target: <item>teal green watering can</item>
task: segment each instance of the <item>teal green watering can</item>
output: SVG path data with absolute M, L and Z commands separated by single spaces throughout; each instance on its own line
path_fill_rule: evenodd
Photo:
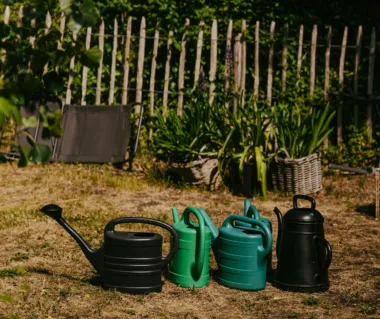
M 259 220 L 265 224 L 270 229 L 271 235 L 272 233 L 272 224 L 271 220 L 263 217 L 261 217 L 259 212 L 255 206 L 251 204 L 250 200 L 246 199 L 244 201 L 244 216 L 245 216 Z M 272 251 L 268 257 L 267 270 L 269 276 L 271 276 L 273 272 L 272 263 Z M 236 221 L 235 225 L 242 227 L 252 227 L 251 225 L 240 221 Z M 256 229 L 259 229 L 258 226 L 252 226 Z
M 230 215 L 224 222 L 219 231 L 207 214 L 202 208 L 198 208 L 204 217 L 205 223 L 210 229 L 213 242 L 213 250 L 218 265 L 217 278 L 218 282 L 226 286 L 243 290 L 263 290 L 266 286 L 266 269 L 267 261 L 272 249 L 272 236 L 269 227 L 259 220 L 239 215 Z M 243 222 L 251 227 L 242 227 L 236 226 L 236 222 Z
M 173 227 L 177 232 L 179 239 L 179 247 L 171 262 L 168 275 L 170 281 L 182 287 L 189 287 L 200 288 L 208 285 L 209 279 L 209 261 L 211 242 L 210 230 L 205 224 L 204 218 L 197 208 L 191 207 L 186 208 L 181 219 L 179 219 L 178 210 L 174 207 L 172 211 L 174 222 Z M 198 223 L 194 223 L 190 219 L 191 214 L 197 218 Z

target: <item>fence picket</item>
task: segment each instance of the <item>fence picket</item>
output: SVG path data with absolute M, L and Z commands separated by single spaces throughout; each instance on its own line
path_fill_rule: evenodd
M 339 67 L 339 91 L 343 91 L 344 81 L 344 69 L 346 50 L 347 45 L 348 29 L 349 28 L 345 27 L 344 30 L 341 49 L 341 53 Z M 337 139 L 338 145 L 342 143 L 343 139 L 342 132 L 343 134 L 343 107 L 340 103 L 340 105 L 338 105 L 337 122 Z
M 355 64 L 354 73 L 354 95 L 357 95 L 358 93 L 359 70 L 360 56 L 361 52 L 362 34 L 362 26 L 359 26 L 358 28 L 356 40 Z M 355 126 L 358 126 L 358 106 L 356 103 L 354 106 L 354 112 L 353 117 Z
M 124 74 L 123 78 L 122 95 L 122 104 L 126 106 L 128 99 L 128 92 L 129 72 L 129 65 L 130 53 L 130 49 L 132 30 L 132 17 L 128 17 L 128 18 L 125 43 L 124 52 Z
M 20 28 L 23 26 L 23 20 L 22 22 L 24 11 L 24 7 L 22 4 L 19 9 L 17 23 L 17 27 Z
M 369 53 L 369 61 L 368 80 L 368 84 L 367 91 L 368 95 L 372 95 L 373 93 L 374 68 L 375 66 L 375 59 L 376 37 L 376 31 L 375 26 L 372 30 L 371 39 L 371 41 Z M 372 104 L 367 105 L 367 129 L 369 141 L 372 141 Z
M 235 37 L 234 42 L 234 82 L 235 80 L 234 87 L 234 92 L 239 94 L 240 93 L 241 69 L 241 40 L 242 34 L 240 33 Z M 238 99 L 234 97 L 234 100 L 233 113 L 236 114 L 238 105 Z
M 211 33 L 211 39 L 210 60 L 210 71 L 209 75 L 210 85 L 209 104 L 212 105 L 214 98 L 215 93 L 214 92 L 216 86 L 215 83 L 216 78 L 217 58 L 217 39 L 218 35 L 217 26 L 217 20 L 213 20 L 212 28 Z
M 70 64 L 68 81 L 66 95 L 66 104 L 69 105 L 71 104 L 71 100 L 72 96 L 71 95 L 72 91 L 71 90 L 71 86 L 73 81 L 73 77 L 75 65 L 75 56 L 73 56 L 70 61 Z M 77 38 L 77 34 L 75 33 L 73 33 L 73 37 L 74 43 L 73 41 L 72 46 L 75 46 L 75 42 Z
M 65 27 L 65 21 L 66 19 L 64 13 L 62 13 L 60 23 L 60 33 L 61 35 L 57 45 L 58 50 L 62 50 L 63 41 L 64 37 Z M 55 70 L 58 74 L 59 70 L 59 66 L 56 66 Z
M 304 26 L 302 25 L 300 26 L 299 37 L 298 51 L 297 58 L 297 79 L 296 86 L 299 87 L 299 83 L 301 76 L 302 61 L 303 47 L 303 46 Z
M 49 28 L 50 30 L 52 22 L 51 17 L 51 15 L 49 11 L 48 11 L 46 16 L 45 23 L 46 29 L 45 27 L 45 32 L 44 32 L 46 36 L 49 32 Z M 44 67 L 43 75 L 44 73 L 45 75 L 48 71 L 48 63 L 46 63 Z
M 259 75 L 259 68 L 260 70 L 259 63 L 259 53 L 260 39 L 259 35 L 260 29 L 260 22 L 258 21 L 256 21 L 255 36 L 255 55 L 254 60 L 255 58 L 254 67 L 255 72 L 254 81 L 254 95 L 257 99 L 259 95 L 259 84 L 260 80 Z
M 105 19 L 101 18 L 101 22 L 99 30 L 99 49 L 101 52 L 101 56 L 97 72 L 97 78 L 96 97 L 96 105 L 100 105 L 101 103 L 101 96 L 102 90 L 101 86 L 102 82 L 102 68 L 103 64 L 104 46 L 104 31 L 105 27 L 104 20 Z
M 6 6 L 4 13 L 4 24 L 7 25 L 9 24 L 10 14 L 10 7 L 8 6 Z M 6 50 L 4 49 L 2 49 L 2 56 L 1 58 L 3 63 L 5 62 L 6 58 Z M 5 42 L 5 39 L 2 39 L 2 42 Z
M 325 73 L 324 92 L 324 100 L 327 101 L 329 97 L 327 91 L 330 87 L 330 64 L 331 48 L 332 28 L 330 25 L 328 32 L 325 55 Z M 327 149 L 329 141 L 327 137 L 324 141 L 324 147 Z
M 110 85 L 108 104 L 112 105 L 114 101 L 115 82 L 116 70 L 116 62 L 118 43 L 118 22 L 116 18 L 114 20 L 113 47 L 112 56 L 111 68 Z
M 137 71 L 136 90 L 136 97 L 135 101 L 137 102 L 141 102 L 142 100 L 143 77 L 144 65 L 145 46 L 146 38 L 146 24 L 145 17 L 142 17 L 141 21 L 140 30 L 139 44 L 138 59 Z M 141 108 L 139 104 L 136 107 L 136 112 L 139 113 Z
M 181 49 L 179 65 L 178 82 L 178 95 L 177 116 L 182 117 L 183 102 L 184 86 L 184 74 L 185 70 L 186 54 L 186 41 L 187 29 L 190 23 L 189 19 L 186 19 L 184 31 L 182 38 L 181 45 Z
M 282 53 L 282 92 L 284 93 L 286 90 L 286 85 L 287 67 L 287 60 L 288 48 L 288 44 L 289 26 L 287 22 L 284 27 L 284 37 Z
M 203 38 L 204 32 L 204 23 L 202 20 L 200 23 L 200 30 L 198 36 L 196 54 L 196 58 L 194 76 L 194 86 L 196 85 L 199 79 L 200 70 L 202 57 Z
M 153 53 L 151 65 L 150 89 L 150 114 L 152 117 L 154 113 L 154 109 L 155 79 L 156 71 L 157 59 L 159 40 L 159 32 L 160 22 L 157 22 L 155 30 Z M 153 133 L 152 127 L 150 127 L 149 132 L 149 138 L 151 138 Z
M 86 101 L 87 85 L 88 72 L 88 68 L 87 66 L 83 66 L 82 75 L 82 88 L 81 105 L 86 105 Z M 86 47 L 87 51 L 89 49 L 91 44 L 91 40 L 92 28 L 90 27 L 87 28 L 86 39 Z
M 267 99 L 269 103 L 270 105 L 272 101 L 272 94 L 273 74 L 273 65 L 274 45 L 274 38 L 276 22 L 272 21 L 270 29 L 270 41 L 269 56 L 268 71 L 267 90 Z
M 225 91 L 228 91 L 230 87 L 231 83 L 231 79 L 233 71 L 233 54 L 232 41 L 233 21 L 229 20 L 227 32 L 226 44 L 225 61 Z M 228 107 L 228 103 L 226 101 L 226 107 Z
M 165 66 L 164 90 L 163 97 L 163 117 L 166 118 L 168 106 L 168 91 L 169 87 L 170 71 L 170 65 L 172 53 L 172 46 L 173 30 L 173 26 L 171 26 L 169 31 L 167 45 L 167 56 Z
M 313 28 L 312 32 L 311 49 L 310 71 L 310 96 L 312 96 L 314 95 L 315 85 L 315 76 L 316 58 L 317 38 L 318 30 L 317 25 L 314 25 Z
M 246 20 L 242 21 L 241 31 L 242 35 L 241 40 L 241 78 L 240 82 L 241 90 L 241 106 L 244 107 L 245 101 L 245 97 L 246 77 L 246 64 L 247 54 L 246 43 L 247 33 Z

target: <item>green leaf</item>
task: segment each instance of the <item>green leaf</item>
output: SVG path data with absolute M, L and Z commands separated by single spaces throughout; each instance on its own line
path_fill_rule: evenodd
M 29 161 L 29 151 L 31 151 L 27 148 L 21 147 L 19 145 L 18 149 L 20 154 L 20 158 L 18 162 L 18 167 L 26 167 L 28 165 Z
M 66 16 L 68 16 L 72 13 L 72 9 L 71 9 L 73 2 L 73 0 L 60 0 L 60 7 L 63 12 Z
M 96 45 L 85 52 L 85 58 L 84 62 L 86 66 L 96 65 L 98 64 L 102 56 L 102 52 L 100 50 Z
M 46 90 L 52 93 L 56 93 L 58 91 L 63 87 L 65 83 L 63 79 L 57 72 L 54 71 L 46 73 L 43 77 L 43 79 L 45 86 Z
M 50 155 L 51 151 L 49 147 L 50 146 L 44 145 L 35 144 L 33 148 L 31 149 L 30 153 L 30 157 L 32 162 L 38 164 L 40 164 L 48 162 Z
M 84 24 L 83 17 L 82 15 L 72 14 L 71 14 L 68 21 L 67 26 L 73 33 L 78 33 Z
M 37 117 L 33 116 L 29 116 L 31 117 L 23 117 L 22 119 L 22 123 L 23 127 L 28 128 L 36 128 L 38 125 L 38 121 Z
M 84 24 L 87 26 L 95 26 L 100 18 L 98 10 L 97 10 L 95 5 L 92 0 L 84 0 L 81 10 L 82 15 Z

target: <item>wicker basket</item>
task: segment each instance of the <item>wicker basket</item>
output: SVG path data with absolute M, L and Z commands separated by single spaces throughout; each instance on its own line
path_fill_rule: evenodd
M 306 157 L 295 159 L 291 159 L 287 152 L 283 150 L 288 157 L 284 158 L 276 156 L 272 169 L 272 181 L 274 189 L 283 192 L 287 192 L 301 194 L 308 194 L 316 192 L 322 189 L 322 175 L 320 153 L 314 153 Z

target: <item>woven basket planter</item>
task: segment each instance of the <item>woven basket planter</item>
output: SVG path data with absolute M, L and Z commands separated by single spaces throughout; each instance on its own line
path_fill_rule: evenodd
M 322 189 L 322 175 L 320 153 L 314 153 L 309 156 L 297 159 L 285 158 L 276 156 L 273 162 L 272 173 L 272 181 L 274 189 L 278 191 L 301 194 L 308 194 L 316 192 Z

